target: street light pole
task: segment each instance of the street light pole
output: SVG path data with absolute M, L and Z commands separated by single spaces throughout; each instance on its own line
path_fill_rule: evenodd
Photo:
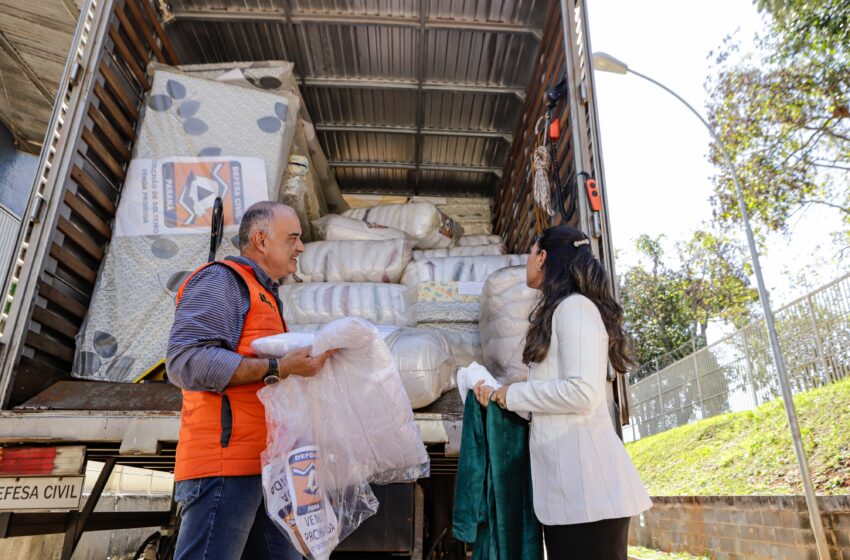
M 821 560 L 830 560 L 830 555 L 802 439 L 793 398 L 769 300 L 769 293 L 765 285 L 757 249 L 744 196 L 736 170 L 725 146 L 714 129 L 699 112 L 679 95 L 659 82 L 630 68 L 624 63 L 605 53 L 593 53 L 594 69 L 621 74 L 631 73 L 644 79 L 663 89 L 685 105 L 700 121 L 706 128 L 723 155 L 723 159 L 732 177 L 745 230 L 760 300 L 771 346 L 772 354 L 779 379 L 781 391 L 804 489 L 812 528 L 815 537 L 818 555 Z

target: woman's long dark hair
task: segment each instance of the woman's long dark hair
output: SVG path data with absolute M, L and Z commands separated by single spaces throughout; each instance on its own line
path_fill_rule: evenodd
M 588 239 L 579 229 L 562 225 L 547 228 L 538 239 L 536 243 L 539 252 L 545 250 L 547 254 L 543 270 L 543 279 L 540 288 L 542 296 L 529 317 L 530 325 L 527 333 L 523 357 L 525 364 L 540 363 L 548 353 L 552 331 L 552 318 L 559 303 L 572 294 L 581 294 L 591 300 L 598 308 L 609 337 L 609 359 L 614 371 L 625 373 L 634 363 L 631 353 L 630 341 L 622 329 L 623 311 L 611 294 L 608 276 L 601 262 L 594 255 L 589 244 L 574 245 L 575 242 Z

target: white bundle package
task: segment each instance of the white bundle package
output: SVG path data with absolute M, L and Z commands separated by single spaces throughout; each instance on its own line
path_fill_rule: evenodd
M 348 240 L 376 240 L 401 239 L 413 241 L 412 237 L 400 230 L 339 215 L 331 214 L 313 221 L 313 225 L 319 238 L 327 241 Z
M 302 555 L 315 560 L 327 560 L 335 547 L 365 520 L 377 511 L 378 503 L 369 485 L 413 481 L 429 474 L 430 462 L 390 351 L 374 326 L 360 319 L 348 318 L 330 323 L 316 333 L 312 351 L 318 354 L 337 347 L 339 351 L 326 362 L 315 377 L 289 376 L 278 384 L 261 389 L 258 394 L 265 408 L 268 431 L 267 447 L 262 454 L 262 480 L 267 512 Z M 302 334 L 287 344 L 287 335 L 279 335 L 278 355 L 304 344 Z
M 327 323 L 343 317 L 359 317 L 377 324 L 404 326 L 412 326 L 412 321 L 407 298 L 409 297 L 406 289 L 403 285 L 375 283 L 300 283 L 280 286 L 279 293 L 283 308 L 283 314 L 287 321 L 295 323 Z
M 465 367 L 474 362 L 484 362 L 479 325 L 473 322 L 463 323 L 455 323 L 421 322 L 416 325 L 420 328 L 436 330 L 444 337 L 450 346 L 455 363 L 457 367 Z
M 442 282 L 483 282 L 494 272 L 503 268 L 512 266 L 523 265 L 527 262 L 528 255 L 498 255 L 496 256 L 466 257 L 437 257 L 415 261 L 408 266 L 402 278 L 402 283 L 409 287 L 414 288 L 421 282 L 437 281 Z
M 450 333 L 433 329 L 413 328 L 403 328 L 386 325 L 377 325 L 378 332 L 387 344 L 394 358 L 406 392 L 413 408 L 420 408 L 430 404 L 439 398 L 441 394 L 455 386 L 455 363 L 452 344 L 448 341 Z M 318 324 L 289 324 L 290 332 L 285 335 L 288 341 L 301 346 L 311 346 L 313 342 L 313 334 L 325 326 Z M 277 335 L 257 340 L 251 345 L 261 357 L 275 357 L 279 351 L 283 335 Z M 303 335 L 303 339 L 298 339 L 296 335 Z
M 487 245 L 503 243 L 501 236 L 492 234 L 466 234 L 458 242 L 458 246 L 468 246 Z
M 401 230 L 412 236 L 416 241 L 416 248 L 421 249 L 442 248 L 454 246 L 462 236 L 464 232 L 462 227 L 432 204 L 428 203 L 410 203 L 377 206 L 366 208 L 357 208 L 346 211 L 343 215 L 352 218 Z
M 438 249 L 414 250 L 412 256 L 413 260 L 420 260 L 437 257 L 483 256 L 490 256 L 503 255 L 507 253 L 507 248 L 503 242 L 498 244 L 466 246 L 460 246 Z
M 377 241 L 322 241 L 305 244 L 305 252 L 298 257 L 298 266 L 296 274 L 287 278 L 285 283 L 308 282 L 369 282 L 398 283 L 403 272 L 411 259 L 411 247 L 403 238 Z
M 386 343 L 395 359 L 405 390 L 414 409 L 425 407 L 438 399 L 442 394 L 455 386 L 455 364 L 449 344 L 442 334 L 436 331 L 417 328 L 400 328 L 386 338 Z
M 526 333 L 529 325 L 528 317 L 539 296 L 540 292 L 526 286 L 526 267 L 511 267 L 499 271 L 491 275 L 485 283 L 481 299 L 481 311 L 479 323 L 481 335 L 484 364 L 491 373 L 501 382 L 508 383 L 527 380 L 528 367 L 523 364 L 522 355 Z

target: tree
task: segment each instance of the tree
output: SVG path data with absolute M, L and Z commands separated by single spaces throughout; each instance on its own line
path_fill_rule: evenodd
M 770 231 L 787 231 L 790 217 L 810 204 L 833 208 L 842 215 L 848 231 L 835 233 L 846 244 L 850 239 L 850 123 L 850 3 L 845 0 L 757 0 L 756 4 L 768 13 L 766 33 L 756 38 L 758 51 L 755 57 L 733 62 L 735 45 L 727 42 L 717 56 L 715 74 L 709 81 L 709 118 L 728 150 L 740 177 L 748 210 L 757 226 Z M 712 146 L 711 157 L 719 169 L 715 179 L 715 216 L 719 222 L 729 224 L 741 220 L 731 177 L 716 146 Z
M 636 358 L 639 364 L 647 364 L 685 346 L 684 354 L 706 345 L 706 331 L 710 320 L 721 319 L 740 326 L 748 320 L 750 307 L 757 299 L 757 292 L 749 286 L 749 267 L 745 264 L 743 247 L 721 234 L 698 229 L 688 241 L 676 244 L 680 265 L 675 268 L 667 266 L 664 259 L 663 236 L 657 238 L 641 235 L 636 242 L 636 249 L 644 261 L 648 261 L 648 267 L 642 263 L 627 270 L 620 278 L 620 293 L 624 308 L 626 327 L 635 341 Z M 631 377 L 635 380 L 653 371 L 649 368 Z

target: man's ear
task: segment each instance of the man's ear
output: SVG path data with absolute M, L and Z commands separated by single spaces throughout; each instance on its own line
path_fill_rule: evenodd
M 252 243 L 251 244 L 256 250 L 262 253 L 265 253 L 266 246 L 265 248 L 266 235 L 263 230 L 257 229 L 252 233 L 251 238 Z

